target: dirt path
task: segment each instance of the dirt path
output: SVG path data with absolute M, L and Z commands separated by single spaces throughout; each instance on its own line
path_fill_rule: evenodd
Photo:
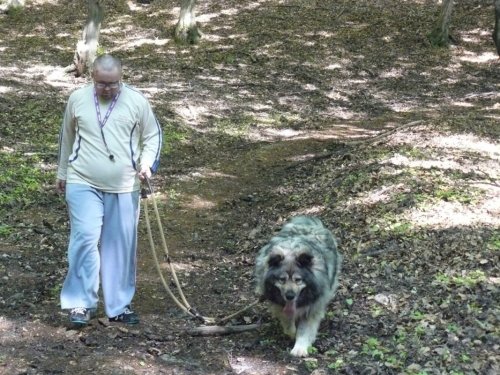
M 286 167 L 296 158 L 323 151 L 324 143 L 315 139 L 231 147 L 215 151 L 208 148 L 195 157 L 183 150 L 172 153 L 172 157 L 154 182 L 168 246 L 186 295 L 190 303 L 205 315 L 220 317 L 254 300 L 252 280 L 253 260 L 249 248 L 257 249 L 267 238 L 260 238 L 260 231 L 269 234 L 274 228 L 263 228 L 259 218 L 259 207 L 266 202 L 266 191 L 278 186 Z M 182 331 L 199 323 L 186 318 L 165 293 L 153 263 L 143 217 L 141 227 L 138 278 L 138 288 L 135 305 L 142 318 L 140 326 L 131 328 L 111 326 L 103 318 L 80 330 L 75 330 L 68 326 L 65 315 L 57 309 L 58 290 L 48 291 L 41 285 L 36 291 L 30 285 L 39 277 L 35 270 L 27 275 L 25 292 L 7 300 L 10 308 L 0 320 L 1 331 L 9 333 L 1 339 L 16 353 L 16 361 L 5 358 L 0 373 L 85 373 L 89 372 L 125 374 L 130 373 L 222 374 L 232 372 L 234 368 L 246 368 L 245 373 L 270 374 L 289 373 L 288 365 L 271 362 L 265 359 L 246 360 L 231 357 L 231 348 L 253 349 L 261 339 L 261 334 L 256 331 L 236 336 L 199 338 L 187 336 Z M 257 308 L 233 322 L 239 324 L 260 319 L 261 308 Z M 43 311 L 35 304 L 23 302 L 35 298 L 38 289 L 43 301 Z M 24 308 L 26 315 L 33 317 L 28 321 L 14 314 Z M 155 232 L 156 248 L 161 251 L 160 236 Z M 53 222 L 58 219 L 43 215 L 43 221 Z M 23 332 L 30 332 L 30 340 L 22 340 Z M 20 276 L 27 270 L 10 270 Z M 26 247 L 19 259 L 27 255 Z M 5 260 L 8 253 L 4 247 Z
M 289 166 L 300 160 L 324 151 L 325 142 L 313 139 L 258 144 L 224 150 L 218 149 L 217 158 L 201 157 L 190 161 L 190 167 L 185 169 L 175 161 L 175 153 L 166 168 L 166 176 L 159 176 L 155 181 L 157 196 L 169 250 L 182 278 L 187 277 L 182 273 L 187 271 L 188 277 L 186 288 L 192 293 L 196 306 L 202 306 L 203 311 L 219 317 L 234 309 L 233 303 L 241 303 L 237 297 L 243 297 L 245 302 L 254 299 L 251 276 L 253 260 L 248 249 L 257 249 L 267 238 L 259 238 L 262 232 L 269 234 L 276 228 L 263 228 L 267 223 L 259 221 L 259 209 L 268 199 L 267 192 L 278 187 Z M 142 274 L 149 278 L 152 274 L 144 271 L 153 269 L 150 254 L 144 251 Z M 232 294 L 226 284 L 229 280 L 239 292 L 234 301 L 221 300 L 221 295 L 227 296 Z M 244 274 L 238 275 L 238 269 L 231 270 L 231 265 L 244 261 Z M 220 270 L 231 273 L 218 282 L 212 279 Z M 150 246 L 143 234 L 140 248 L 149 250 Z M 157 250 L 161 252 L 160 238 L 157 232 L 155 236 Z M 150 204 L 150 215 L 154 214 Z M 168 191 L 176 191 L 168 196 Z M 211 150 L 204 150 L 210 155 Z

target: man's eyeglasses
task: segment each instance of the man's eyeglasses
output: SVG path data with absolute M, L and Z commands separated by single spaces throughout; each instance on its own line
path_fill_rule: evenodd
M 118 88 L 120 86 L 120 82 L 118 81 L 116 82 L 96 82 L 94 83 L 96 88 L 101 89 L 107 88 L 114 89 Z

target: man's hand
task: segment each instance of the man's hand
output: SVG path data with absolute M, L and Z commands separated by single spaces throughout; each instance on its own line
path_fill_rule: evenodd
M 139 179 L 142 181 L 146 180 L 146 179 L 151 177 L 152 174 L 151 171 L 149 167 L 145 166 L 146 167 L 141 167 L 141 169 L 138 173 Z
M 55 185 L 56 192 L 60 194 L 64 194 L 65 193 L 66 185 L 66 180 L 57 179 L 56 182 L 56 187 Z

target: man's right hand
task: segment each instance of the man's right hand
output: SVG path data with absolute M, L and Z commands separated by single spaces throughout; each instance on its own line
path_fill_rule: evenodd
M 55 188 L 57 192 L 57 193 L 62 194 L 66 193 L 65 192 L 66 184 L 66 180 L 57 179 Z

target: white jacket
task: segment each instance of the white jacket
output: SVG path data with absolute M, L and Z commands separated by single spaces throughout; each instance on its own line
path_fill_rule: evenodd
M 60 133 L 57 178 L 70 183 L 77 183 L 89 185 L 104 192 L 121 193 L 136 191 L 140 189 L 140 182 L 137 175 L 142 166 L 149 167 L 153 173 L 158 169 L 162 140 L 162 135 L 160 126 L 147 99 L 138 91 L 128 85 L 122 84 L 120 94 L 101 132 L 94 100 L 94 86 L 91 84 L 75 91 L 70 95 L 66 108 Z M 103 119 L 111 103 L 100 101 L 101 120 Z

